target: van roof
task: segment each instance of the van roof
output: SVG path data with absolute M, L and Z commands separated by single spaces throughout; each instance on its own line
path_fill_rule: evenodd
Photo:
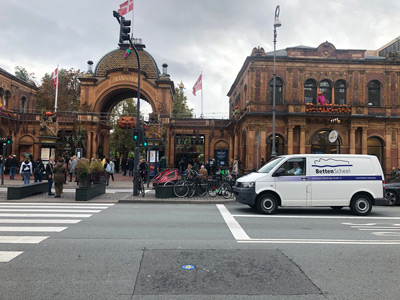
M 306 157 L 304 156 L 311 157 L 332 157 L 336 156 L 345 157 L 377 157 L 373 155 L 355 154 L 291 154 L 289 155 L 281 155 L 278 157 Z

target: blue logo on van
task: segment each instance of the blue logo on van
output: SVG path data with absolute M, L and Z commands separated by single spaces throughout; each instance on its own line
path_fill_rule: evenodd
M 333 167 L 331 168 L 340 167 L 349 167 L 353 166 L 349 161 L 332 159 L 333 158 L 326 159 L 322 158 L 314 161 L 314 164 L 312 164 L 312 167 L 322 168 L 327 167 Z

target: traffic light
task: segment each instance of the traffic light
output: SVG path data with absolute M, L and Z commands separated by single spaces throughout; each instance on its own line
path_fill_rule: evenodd
M 138 141 L 139 139 L 139 129 L 133 129 L 133 139 L 134 141 Z
M 143 130 L 141 132 L 142 136 L 141 137 L 141 141 L 143 142 L 143 146 L 147 147 L 146 146 L 148 145 L 146 137 L 146 130 L 147 128 L 145 124 L 143 124 Z
M 129 40 L 130 27 L 128 26 L 131 26 L 131 20 L 125 20 L 125 18 L 121 16 L 120 21 L 120 33 L 119 42 L 122 43 L 123 43 L 124 40 Z
M 146 137 L 143 142 L 143 146 L 146 147 L 148 146 L 148 143 Z
M 7 142 L 6 140 L 7 145 L 11 145 L 12 143 L 12 136 L 10 135 L 7 136 Z

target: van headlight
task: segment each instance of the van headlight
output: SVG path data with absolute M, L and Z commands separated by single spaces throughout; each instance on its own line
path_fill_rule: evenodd
M 242 188 L 253 188 L 255 184 L 255 182 L 242 182 L 241 185 Z

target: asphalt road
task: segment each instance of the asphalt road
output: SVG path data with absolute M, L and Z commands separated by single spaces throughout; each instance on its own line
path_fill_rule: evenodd
M 262 216 L 246 206 L 234 203 L 224 204 L 205 204 L 59 203 L 55 205 L 50 203 L 0 203 L 0 299 L 193 299 L 398 299 L 400 292 L 398 283 L 400 239 L 400 207 L 374 207 L 369 217 L 358 217 L 351 215 L 348 208 L 338 212 L 328 209 L 280 209 L 274 216 Z

